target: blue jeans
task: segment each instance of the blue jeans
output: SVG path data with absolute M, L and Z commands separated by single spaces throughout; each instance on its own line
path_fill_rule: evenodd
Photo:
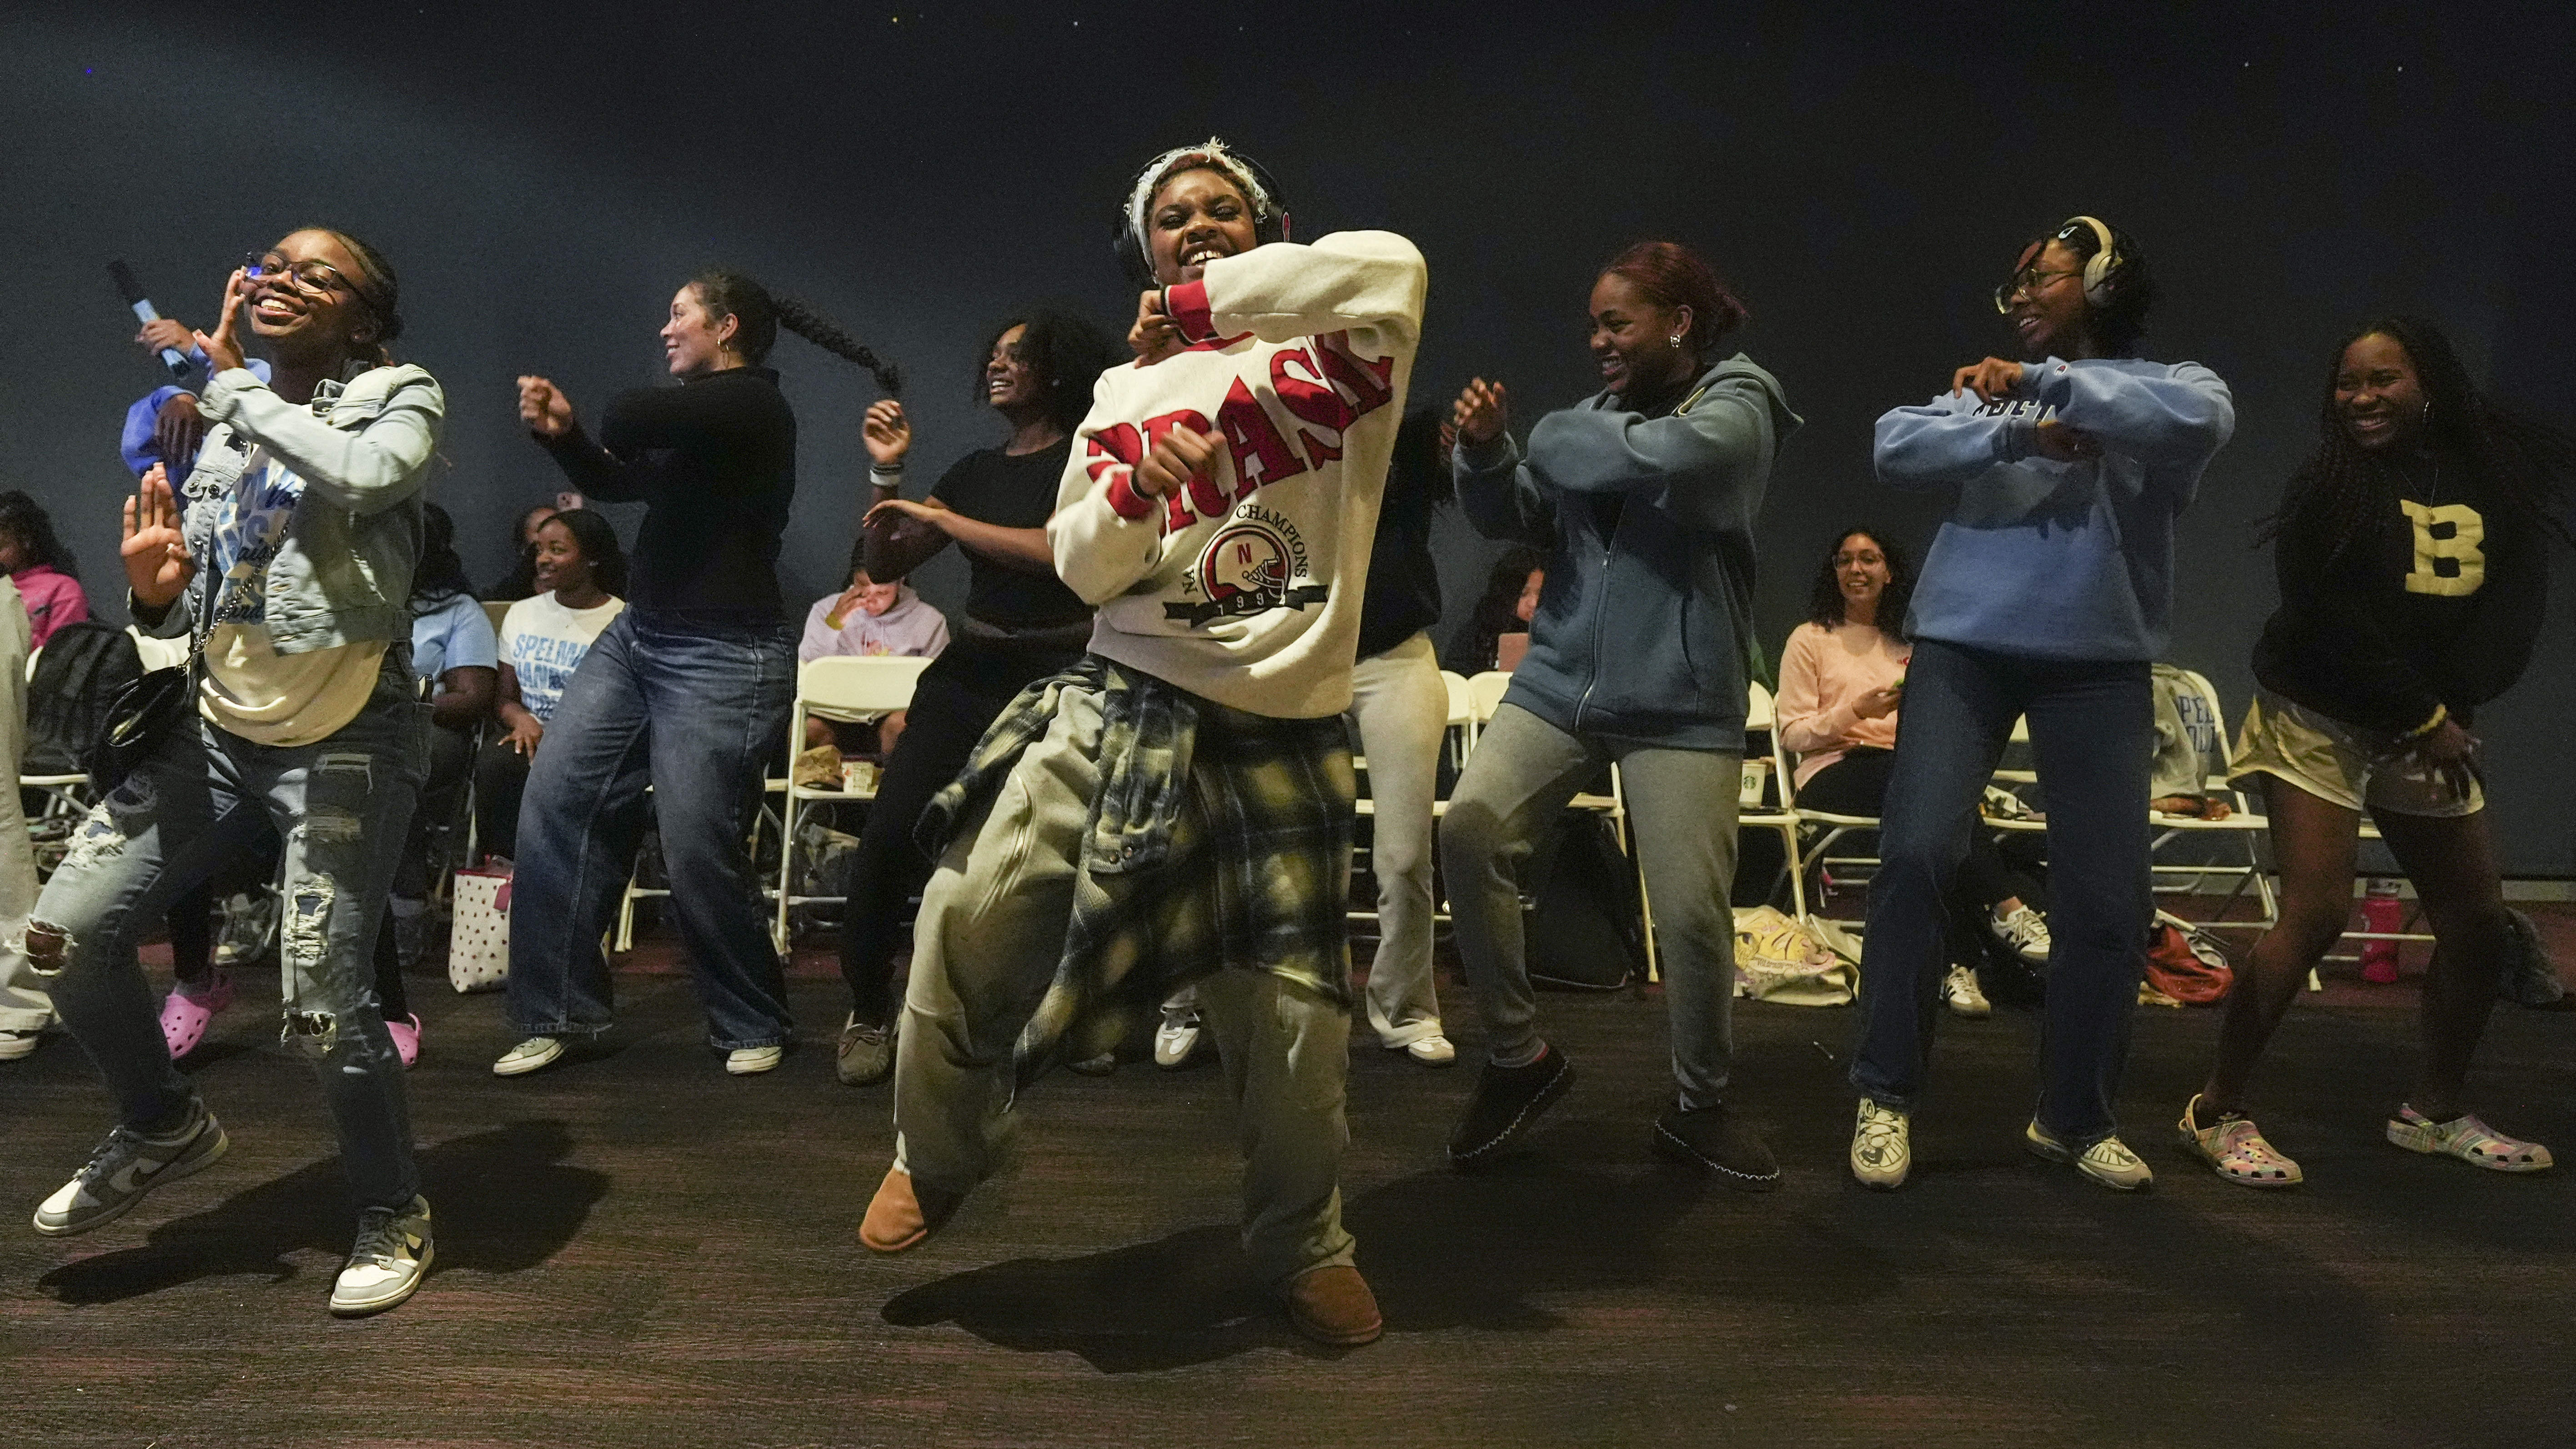
M 2148 663 L 2055 661 L 1919 640 L 1908 665 L 1894 769 L 1885 794 L 1879 870 L 1871 882 L 1852 1084 L 1865 1098 L 1910 1112 L 1924 1087 L 1945 964 L 1946 887 L 1980 825 L 1977 804 L 2019 716 L 2026 715 L 2047 811 L 2051 953 L 2047 976 L 2037 1121 L 2059 1141 L 2083 1147 L 2115 1131 L 2112 1102 L 2125 1061 L 2152 902 L 2147 810 L 2154 731 Z
M 158 1003 L 136 958 L 136 943 L 182 897 L 272 827 L 284 840 L 285 917 L 280 931 L 285 1040 L 306 1056 L 325 1097 L 359 1206 L 406 1207 L 417 1191 L 404 1071 L 374 995 L 373 953 L 384 905 L 427 765 L 430 711 L 415 700 L 408 665 L 396 654 L 358 718 L 319 743 L 273 748 L 244 740 L 190 715 L 147 763 L 92 809 L 37 904 L 28 943 L 39 964 L 59 962 L 54 1007 L 108 1082 L 126 1125 L 164 1124 L 187 1108 L 195 1089 L 173 1066 L 158 1021 Z
M 782 747 L 796 664 L 794 635 L 781 623 L 713 627 L 628 608 L 609 624 L 582 659 L 534 755 L 519 815 L 510 926 L 509 1014 L 517 1029 L 530 1036 L 594 1035 L 611 1025 L 612 990 L 602 936 L 611 924 L 649 813 L 658 829 L 685 946 L 717 1049 L 785 1045 L 792 1032 L 780 960 L 745 842 L 766 761 Z

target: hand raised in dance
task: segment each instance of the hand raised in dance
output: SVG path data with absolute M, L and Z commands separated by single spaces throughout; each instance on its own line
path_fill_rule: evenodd
M 945 528 L 944 517 L 950 514 L 947 506 L 935 497 L 917 501 L 896 497 L 881 500 L 872 505 L 862 520 L 862 527 L 892 527 L 899 519 L 908 518 Z
M 1147 289 L 1140 294 L 1137 317 L 1127 338 L 1130 347 L 1143 365 L 1153 365 L 1186 349 L 1187 342 L 1177 322 L 1164 312 L 1163 292 L 1159 289 Z
M 1486 444 L 1502 433 L 1508 425 L 1508 393 L 1504 385 L 1498 382 L 1489 383 L 1479 376 L 1466 387 L 1453 407 L 1453 422 L 1457 437 L 1472 445 Z
M 192 331 L 193 343 L 207 355 L 210 374 L 244 366 L 245 356 L 238 337 L 239 318 L 248 298 L 249 289 L 246 270 L 236 268 L 227 281 L 216 331 L 210 335 L 202 331 Z
M 1162 496 L 1185 486 L 1193 477 L 1207 477 L 1206 466 L 1216 454 L 1222 438 L 1216 432 L 1202 434 L 1186 428 L 1174 428 L 1158 440 L 1140 465 L 1135 469 L 1133 487 L 1147 496 Z
M 547 378 L 533 375 L 521 375 L 518 379 L 520 417 L 531 431 L 542 437 L 557 437 L 569 432 L 574 423 L 573 409 L 568 397 Z
M 165 401 L 157 413 L 154 430 L 154 448 L 160 458 L 173 466 L 184 467 L 200 446 L 207 426 L 196 396 L 181 390 Z
M 2022 380 L 2025 370 L 2023 363 L 1989 356 L 1981 362 L 1962 367 L 1955 371 L 1950 393 L 1955 396 L 1964 390 L 1974 391 L 1981 401 L 1989 404 L 2009 396 Z
M 900 402 L 889 397 L 872 404 L 865 412 L 862 423 L 863 442 L 875 469 L 890 472 L 900 468 L 913 442 L 912 425 Z
M 120 554 L 133 597 L 150 610 L 166 610 L 186 588 L 195 571 L 181 525 L 181 514 L 170 488 L 166 465 L 156 463 L 142 476 L 136 494 L 124 500 Z

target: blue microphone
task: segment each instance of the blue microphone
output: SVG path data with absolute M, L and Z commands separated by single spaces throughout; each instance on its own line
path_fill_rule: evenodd
M 118 259 L 109 264 L 111 276 L 121 295 L 141 322 L 148 323 L 160 320 L 160 315 L 145 295 L 127 263 Z M 175 377 L 185 378 L 193 368 L 189 358 L 178 350 L 165 348 L 160 351 L 161 359 Z

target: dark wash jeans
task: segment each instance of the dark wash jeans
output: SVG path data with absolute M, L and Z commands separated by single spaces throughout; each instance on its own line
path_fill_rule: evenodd
M 2062 1143 L 2083 1147 L 2115 1131 L 2112 1102 L 2126 1058 L 2146 928 L 2153 915 L 2147 806 L 2154 734 L 2149 664 L 2135 661 L 2058 661 L 1918 639 L 1908 667 L 1894 769 L 1885 794 L 1879 871 L 1871 882 L 1852 1084 L 1865 1098 L 1910 1112 L 1924 1088 L 1945 960 L 1945 889 L 1980 825 L 1977 803 L 2019 716 L 2025 715 L 2047 806 L 2051 950 L 2043 1025 L 2038 1123 Z
M 648 814 L 658 827 L 684 944 L 717 1049 L 785 1045 L 792 1032 L 780 960 L 745 840 L 765 764 L 782 746 L 796 663 L 794 634 L 782 622 L 722 626 L 629 608 L 602 631 L 571 679 L 532 761 L 517 828 L 507 999 L 512 1024 L 527 1035 L 594 1035 L 611 1025 L 612 989 L 601 937 L 612 923 Z

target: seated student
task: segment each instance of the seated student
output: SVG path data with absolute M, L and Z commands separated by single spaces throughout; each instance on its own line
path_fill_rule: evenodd
M 1536 612 L 1545 577 L 1543 551 L 1517 543 L 1505 549 L 1494 565 L 1486 588 L 1466 625 L 1454 637 L 1445 667 L 1467 676 L 1500 668 L 1509 669 L 1498 657 L 1504 635 L 1518 635 L 1518 647 L 1525 652 L 1530 623 Z
M 2234 812 L 2232 803 L 2207 789 L 2213 765 L 2223 765 L 2224 758 L 2219 746 L 2218 723 L 2179 667 L 2158 663 L 2153 668 L 2156 747 L 2151 784 L 2150 811 L 2163 815 L 2194 817 L 2213 822 L 2228 819 Z
M 623 609 L 628 567 L 623 550 L 603 514 L 576 508 L 552 515 L 537 530 L 534 581 L 541 591 L 512 605 L 505 615 L 499 641 L 496 713 L 502 732 L 481 751 L 477 767 L 477 826 L 482 848 L 491 855 L 514 859 L 521 800 L 533 757 L 576 669 L 599 635 Z
M 422 552 L 409 602 L 413 621 L 411 663 L 431 708 L 429 766 L 398 862 L 376 948 L 375 963 L 379 1006 L 405 1067 L 415 1064 L 419 1048 L 420 1022 L 408 1009 L 402 967 L 422 954 L 421 932 L 438 867 L 431 861 L 432 835 L 452 827 L 461 809 L 460 795 L 473 770 L 478 731 L 492 713 L 496 689 L 496 638 L 489 618 L 475 597 L 453 542 L 453 518 L 438 504 L 425 502 Z
M 31 630 L 29 649 L 41 649 L 57 627 L 91 617 L 73 556 L 56 538 L 48 513 L 28 494 L 18 489 L 0 493 L 0 574 L 6 574 L 25 606 Z
M 541 590 L 534 580 L 536 534 L 544 523 L 568 507 L 582 507 L 581 495 L 568 491 L 558 495 L 556 503 L 535 505 L 522 511 L 513 528 L 515 559 L 512 571 L 480 595 L 484 602 L 515 602 L 532 596 Z
M 851 549 L 849 585 L 842 593 L 817 600 L 810 609 L 798 649 L 799 666 L 819 658 L 837 656 L 879 656 L 936 657 L 949 643 L 945 617 L 901 580 L 880 584 L 871 580 L 861 560 L 867 541 L 864 532 Z M 875 722 L 836 721 L 809 715 L 803 735 L 807 747 L 837 743 L 845 753 L 879 754 L 890 751 L 903 729 L 904 713 L 899 710 Z
M 1906 552 L 1866 528 L 1843 531 L 1821 563 L 1810 592 L 1808 620 L 1792 631 L 1781 657 L 1776 712 L 1783 748 L 1799 755 L 1794 774 L 1797 802 L 1804 808 L 1856 816 L 1879 817 L 1892 767 L 1908 650 L 1905 621 L 1913 580 Z M 2024 899 L 2031 888 L 2000 856 L 1989 833 L 1975 830 L 1953 881 L 1953 916 L 1982 921 L 1991 934 L 2035 966 L 2045 966 L 2051 943 L 2043 916 Z M 1982 1017 L 1991 1011 L 1970 968 L 1954 963 L 1942 985 L 1943 1000 L 1959 1016 Z

